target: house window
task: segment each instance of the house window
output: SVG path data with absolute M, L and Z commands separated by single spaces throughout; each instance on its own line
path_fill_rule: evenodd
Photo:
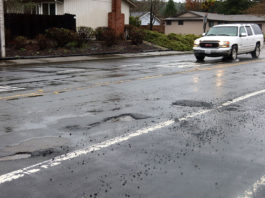
M 214 25 L 214 21 L 209 21 L 209 27 L 213 27 Z
M 170 21 L 166 21 L 166 25 L 171 25 L 173 23 Z
M 183 25 L 184 23 L 181 19 L 179 22 L 178 20 L 178 25 Z
M 55 15 L 56 13 L 56 8 L 55 3 L 43 3 L 42 6 L 42 14 L 45 15 Z

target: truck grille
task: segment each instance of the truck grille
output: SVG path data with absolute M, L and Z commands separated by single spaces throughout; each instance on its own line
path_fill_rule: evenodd
M 200 47 L 207 48 L 218 48 L 219 46 L 219 41 L 204 41 L 200 43 Z

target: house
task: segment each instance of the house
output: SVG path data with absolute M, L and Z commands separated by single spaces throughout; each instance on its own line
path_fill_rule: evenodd
M 138 17 L 141 22 L 142 23 L 140 24 L 145 26 L 150 24 L 150 12 L 131 12 L 131 16 L 136 17 Z M 153 25 L 161 25 L 161 21 L 158 17 L 154 16 L 154 20 Z
M 264 33 L 265 33 L 265 17 L 260 17 L 252 15 L 226 15 L 213 13 L 209 13 L 193 11 L 189 11 L 174 17 L 165 19 L 165 33 L 168 34 L 172 33 L 181 34 L 194 34 L 199 35 L 203 33 L 203 22 L 206 15 L 207 15 L 207 20 L 206 31 L 211 27 L 215 25 L 221 24 L 232 23 L 255 23 L 259 25 Z
M 109 22 L 110 24 L 109 17 L 109 13 L 117 12 L 118 14 L 112 14 L 112 20 L 117 20 L 121 22 L 117 17 L 119 14 L 122 19 L 124 17 L 124 23 L 129 25 L 130 7 L 134 7 L 136 5 L 130 0 L 32 0 L 36 5 L 31 11 L 32 14 L 51 15 L 56 15 L 71 14 L 76 15 L 76 19 L 77 27 L 81 26 L 85 26 L 95 28 L 103 26 L 108 26 Z

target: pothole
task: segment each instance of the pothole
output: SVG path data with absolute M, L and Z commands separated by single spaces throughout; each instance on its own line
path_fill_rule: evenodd
M 213 106 L 213 104 L 211 103 L 206 102 L 202 101 L 188 100 L 179 100 L 173 103 L 172 104 L 172 105 L 177 106 L 184 106 L 193 107 L 197 107 L 212 108 Z
M 63 149 L 65 146 L 69 145 L 69 140 L 65 138 L 51 137 L 44 137 L 42 138 L 33 138 L 20 143 L 15 145 L 11 145 L 4 148 L 1 152 L 5 153 L 9 156 L 3 156 L 6 157 L 17 158 L 21 157 L 25 157 L 29 155 L 32 156 L 44 156 L 52 154 L 56 152 L 59 152 L 59 148 Z
M 239 107 L 241 106 L 238 105 L 232 105 L 224 107 L 221 109 L 224 111 L 239 111 Z
M 111 117 L 104 119 L 104 122 L 127 122 L 137 120 L 146 119 L 151 117 L 145 115 L 139 114 L 122 114 L 120 115 Z
M 127 114 L 123 114 L 119 115 L 106 118 L 102 121 L 93 123 L 88 125 L 87 126 L 88 129 L 90 129 L 94 127 L 98 126 L 103 123 L 106 122 L 106 123 L 121 122 L 128 122 L 136 120 L 147 119 L 151 117 L 149 116 L 148 116 L 141 114 L 133 114 L 129 113 Z

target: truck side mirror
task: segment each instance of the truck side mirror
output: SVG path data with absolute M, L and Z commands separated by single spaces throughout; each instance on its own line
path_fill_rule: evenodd
M 203 37 L 206 36 L 206 33 L 203 33 L 202 35 Z

